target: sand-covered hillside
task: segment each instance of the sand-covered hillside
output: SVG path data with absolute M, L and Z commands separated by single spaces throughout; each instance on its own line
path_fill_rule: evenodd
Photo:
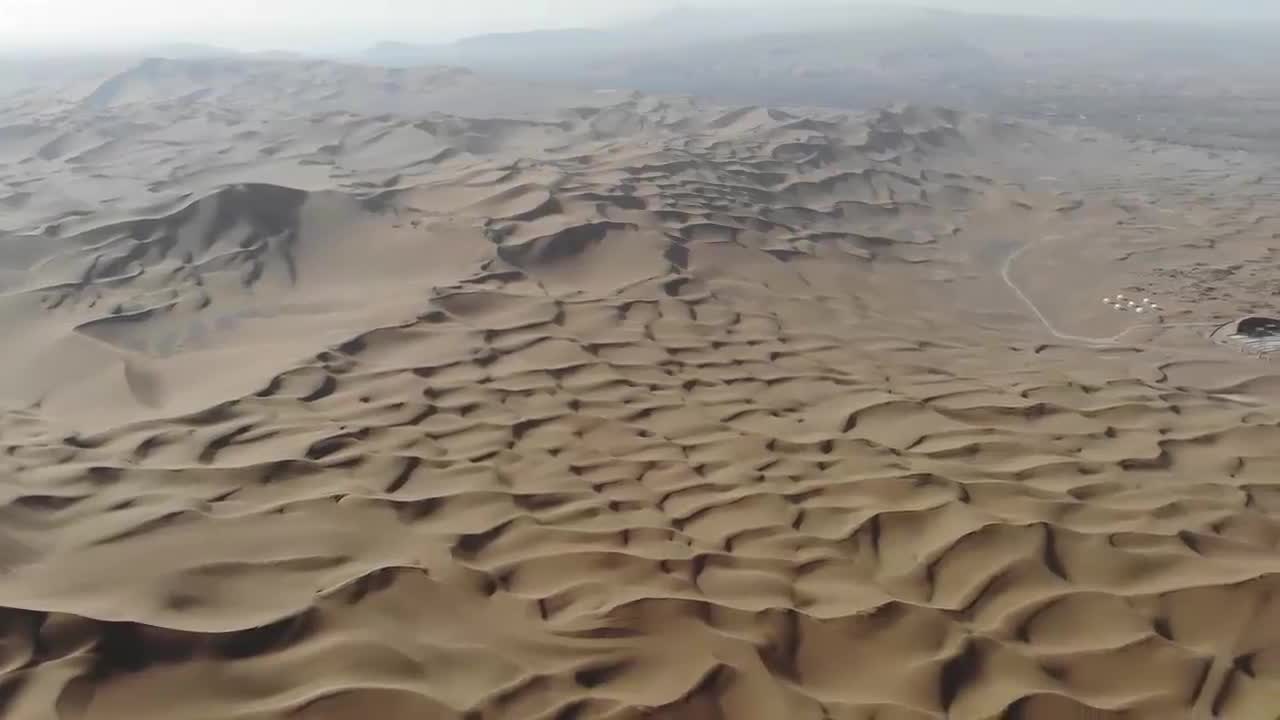
M 387 70 L 321 62 L 152 60 L 58 73 L 56 82 L 6 84 L 0 109 L 0 715 L 24 720 L 511 719 L 836 719 L 1274 718 L 1280 700 L 1280 373 L 1274 363 L 1211 341 L 1213 330 L 1244 314 L 1273 314 L 1280 178 L 1263 159 L 912 105 L 859 114 L 804 108 L 720 107 L 687 98 L 538 87 L 450 68 Z

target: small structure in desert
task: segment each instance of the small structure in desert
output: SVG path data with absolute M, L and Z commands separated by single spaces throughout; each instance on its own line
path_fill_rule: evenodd
M 1280 319 L 1257 316 L 1250 316 L 1220 326 L 1210 335 L 1215 342 L 1236 347 L 1241 351 L 1262 356 L 1280 352 Z

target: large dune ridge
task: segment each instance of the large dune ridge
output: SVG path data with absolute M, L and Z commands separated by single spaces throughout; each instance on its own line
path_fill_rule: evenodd
M 864 114 L 808 108 L 720 107 L 689 98 L 534 87 L 452 69 L 387 70 L 313 62 L 202 59 L 134 62 L 7 95 L 0 136 L 0 716 L 67 720 L 476 719 L 836 719 L 1274 718 L 1280 702 L 1280 380 L 1275 364 L 1211 341 L 1214 328 L 1273 302 L 1278 177 L 1265 159 L 907 104 Z M 1118 311 L 1099 300 L 1122 294 L 1160 304 L 1161 312 Z

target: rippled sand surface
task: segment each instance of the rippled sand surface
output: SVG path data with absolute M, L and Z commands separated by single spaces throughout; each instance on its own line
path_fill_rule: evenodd
M 154 61 L 8 98 L 0 123 L 0 625 L 0 715 L 64 720 L 495 719 L 1274 718 L 1280 702 L 1280 382 L 1275 364 L 1212 343 L 1213 327 L 1266 306 L 1280 228 L 1275 171 L 1252 158 L 910 106 L 864 115 L 810 109 L 722 108 L 691 100 L 624 94 L 530 93 L 461 71 L 377 71 L 310 62 Z M 1157 298 L 1164 311 L 1141 316 L 1098 302 L 1117 293 Z

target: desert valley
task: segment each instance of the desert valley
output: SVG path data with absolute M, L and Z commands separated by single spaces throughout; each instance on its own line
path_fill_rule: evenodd
M 983 109 L 906 99 L 865 108 L 813 98 L 753 103 L 555 76 L 539 82 L 493 67 L 201 54 L 0 65 L 0 717 L 28 720 L 630 719 L 848 719 L 1275 718 L 1280 704 L 1280 370 L 1276 363 L 1280 187 L 1274 129 L 1232 126 L 1192 92 L 1178 95 L 1212 120 L 1157 127 L 1055 114 L 1008 98 Z M 1237 97 L 1263 117 L 1278 93 L 1241 80 Z

